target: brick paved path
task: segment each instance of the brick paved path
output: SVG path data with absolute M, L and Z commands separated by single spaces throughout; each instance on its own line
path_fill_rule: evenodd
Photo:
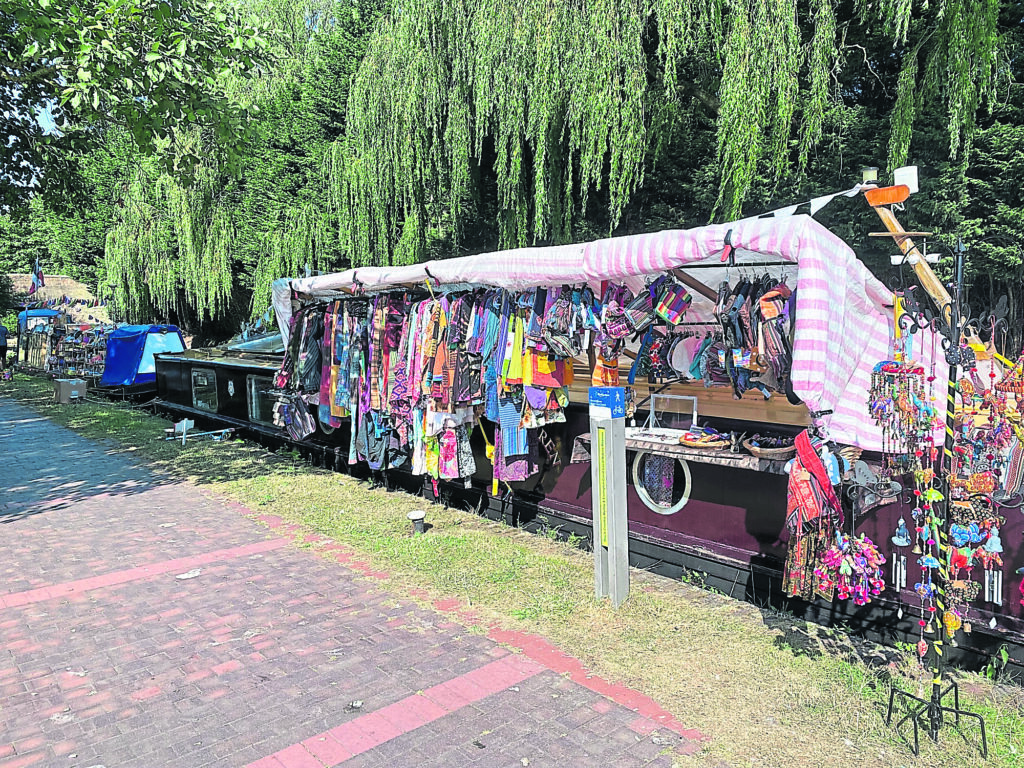
M 7 400 L 0 400 L 0 463 L 8 485 L 0 505 L 0 768 L 31 766 L 141 766 L 298 768 L 330 766 L 672 766 L 669 750 L 689 754 L 699 749 L 700 733 L 686 730 L 639 694 L 586 678 L 577 664 L 535 637 L 518 643 L 528 652 L 516 653 L 440 613 L 395 598 L 365 576 L 347 549 L 331 547 L 331 559 L 297 547 L 282 530 L 261 526 L 239 506 L 209 498 L 190 484 L 160 481 L 125 458 L 76 435 Z M 494 630 L 492 636 L 516 644 L 519 636 Z

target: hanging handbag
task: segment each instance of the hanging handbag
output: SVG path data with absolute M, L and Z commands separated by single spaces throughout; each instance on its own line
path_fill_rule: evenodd
M 601 332 L 598 338 L 599 342 L 604 344 L 607 338 L 618 340 L 628 336 L 631 328 L 625 318 L 625 307 L 629 302 L 631 296 L 627 288 L 621 285 L 609 285 L 604 298 L 601 321 Z
M 641 332 L 650 326 L 656 318 L 654 297 L 660 289 L 662 284 L 666 278 L 660 278 L 645 290 L 640 292 L 626 307 L 624 312 L 625 320 L 633 332 Z
M 692 297 L 683 285 L 675 281 L 667 280 L 659 294 L 658 302 L 655 307 L 655 314 L 670 324 L 676 324 L 682 319 L 692 302 Z
M 568 358 L 573 357 L 581 352 L 580 336 L 572 331 L 573 317 L 572 291 L 567 287 L 563 287 L 544 321 L 543 335 L 550 351 L 558 356 Z

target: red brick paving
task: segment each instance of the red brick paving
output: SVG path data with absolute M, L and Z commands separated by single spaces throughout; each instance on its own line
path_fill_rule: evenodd
M 580 664 L 540 639 L 491 628 L 491 638 L 468 632 L 457 619 L 473 619 L 455 600 L 439 606 L 447 615 L 396 599 L 366 577 L 371 569 L 343 546 L 329 546 L 330 561 L 279 539 L 294 528 L 269 517 L 270 534 L 239 505 L 208 497 L 189 484 L 159 481 L 123 456 L 58 427 L 11 402 L 0 400 L 0 450 L 9 484 L 0 506 L 0 768 L 27 766 L 259 766 L 269 768 L 388 766 L 523 766 L 671 766 L 665 743 L 685 754 L 696 750 L 702 737 L 635 692 L 588 676 Z M 524 655 L 512 655 L 495 640 L 523 649 Z M 196 567 L 200 575 L 184 580 L 174 578 Z

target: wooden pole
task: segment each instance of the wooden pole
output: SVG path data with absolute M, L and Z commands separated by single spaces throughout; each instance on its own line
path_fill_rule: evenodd
M 672 275 L 685 285 L 716 304 L 718 300 L 718 292 L 704 283 L 688 274 L 682 269 L 671 269 Z
M 932 299 L 945 322 L 950 323 L 953 303 L 952 298 L 945 287 L 927 262 L 924 256 L 888 206 L 873 206 L 873 208 L 893 237 L 895 242 L 905 256 L 916 256 L 916 261 L 912 266 L 922 286 Z

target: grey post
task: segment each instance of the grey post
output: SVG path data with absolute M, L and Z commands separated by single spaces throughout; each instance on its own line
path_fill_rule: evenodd
M 628 534 L 626 504 L 625 419 L 613 408 L 598 405 L 592 396 L 590 424 L 593 529 L 594 533 L 595 593 L 598 598 L 609 596 L 614 607 L 618 608 L 628 598 L 629 588 Z

